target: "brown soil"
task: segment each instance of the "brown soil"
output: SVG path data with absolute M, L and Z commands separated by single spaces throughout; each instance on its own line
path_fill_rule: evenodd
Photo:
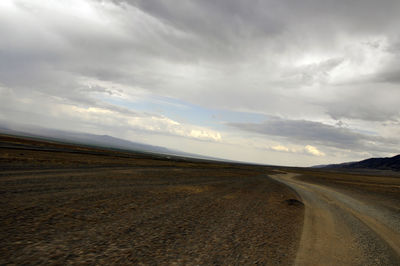
M 0 135 L 0 243 L 0 264 L 70 264 L 74 263 L 129 264 L 249 264 L 288 265 L 293 263 L 298 246 L 303 224 L 304 207 L 291 189 L 267 177 L 271 170 L 266 167 L 175 159 L 168 160 L 158 156 L 74 146 Z

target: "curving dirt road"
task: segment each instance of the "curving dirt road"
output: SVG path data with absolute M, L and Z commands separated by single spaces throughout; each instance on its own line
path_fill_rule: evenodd
M 294 178 L 299 174 L 282 172 L 283 173 L 271 177 L 291 187 L 298 193 L 306 207 L 305 211 L 304 224 L 300 245 L 296 259 L 296 265 L 400 265 L 400 213 L 397 208 L 389 209 L 383 209 L 373 202 L 365 198 L 356 197 L 349 191 L 335 189 L 324 185 L 307 183 Z

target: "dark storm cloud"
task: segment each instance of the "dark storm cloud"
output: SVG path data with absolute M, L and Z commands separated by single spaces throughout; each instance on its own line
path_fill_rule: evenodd
M 341 91 L 337 92 L 335 96 L 331 96 L 328 94 L 327 98 L 320 102 L 323 104 L 327 114 L 336 120 L 347 119 L 352 119 L 377 122 L 396 121 L 400 121 L 400 109 L 398 108 L 400 99 L 400 91 L 397 84 L 387 84 L 375 81 L 368 84 L 353 84 L 346 86 L 342 86 Z
M 274 9 L 273 4 L 269 7 L 263 6 L 262 2 L 255 2 L 251 3 L 240 1 L 217 1 L 213 2 L 197 1 L 186 1 L 178 5 L 173 5 L 172 2 L 164 1 L 131 1 L 134 5 L 175 27 L 185 32 L 189 32 L 202 36 L 207 36 L 209 40 L 217 44 L 221 43 L 223 44 L 228 43 L 232 45 L 237 45 L 236 39 L 244 43 L 257 41 L 264 36 L 272 36 L 284 30 L 283 24 L 272 16 L 271 9 Z M 228 50 L 234 47 L 226 47 Z
M 335 120 L 340 120 L 344 118 L 347 119 L 356 119 L 360 120 L 381 122 L 392 121 L 399 121 L 400 115 L 400 111 L 395 109 L 389 110 L 382 110 L 378 112 L 374 109 L 363 106 L 358 105 L 355 103 L 350 103 L 348 104 L 335 104 L 335 106 L 328 107 L 327 114 L 331 116 Z
M 373 82 L 386 83 L 392 83 L 398 85 L 400 84 L 400 53 L 392 58 L 392 61 L 388 64 L 380 71 L 373 76 L 372 80 Z
M 297 46 L 303 49 L 325 49 L 334 44 L 336 35 L 342 31 L 357 34 L 363 31 L 373 32 L 390 31 L 399 5 L 398 1 L 333 1 L 242 1 L 184 1 L 178 5 L 173 1 L 88 1 L 88 3 L 119 3 L 120 10 L 114 8 L 110 13 L 103 16 L 116 14 L 120 21 L 114 25 L 99 25 L 80 19 L 68 22 L 58 21 L 52 25 L 27 25 L 27 27 L 16 28 L 3 26 L 2 36 L 13 36 L 6 47 L 2 47 L 0 57 L 3 64 L 0 68 L 4 70 L 2 80 L 10 81 L 15 73 L 39 68 L 47 75 L 46 66 L 77 75 L 85 75 L 107 80 L 116 80 L 133 85 L 141 85 L 148 89 L 153 89 L 166 79 L 160 72 L 157 80 L 151 80 L 155 73 L 144 76 L 141 69 L 149 69 L 161 59 L 170 62 L 184 62 L 192 64 L 203 62 L 229 64 L 233 61 L 245 64 L 263 54 L 274 56 L 290 51 Z M 26 16 L 35 16 L 35 9 L 19 4 Z M 46 14 L 52 21 L 59 10 L 54 10 L 54 15 Z M 306 84 L 312 69 L 304 75 Z M 102 11 L 101 5 L 94 8 Z M 21 44 L 16 47 L 13 43 Z
M 383 73 L 380 75 L 378 80 L 384 82 L 396 83 L 400 83 L 400 69 L 396 70 L 398 71 L 392 71 Z
M 302 120 L 288 120 L 276 118 L 260 123 L 229 123 L 230 126 L 243 130 L 270 136 L 274 136 L 286 138 L 295 143 L 323 145 L 343 149 L 349 149 L 357 151 L 369 150 L 378 151 L 387 151 L 388 149 L 387 145 L 393 141 L 382 137 L 363 134 L 355 132 L 347 128 L 328 125 L 318 122 Z M 392 151 L 400 151 L 397 149 L 389 149 Z
M 299 25 L 306 20 L 323 19 L 328 24 L 335 24 L 339 26 L 346 24 L 352 24 L 354 29 L 374 30 L 384 28 L 396 19 L 399 2 L 395 0 L 376 1 L 372 0 L 360 0 L 350 1 L 326 0 L 322 1 L 314 0 L 292 1 L 288 0 L 278 1 L 256 1 L 226 0 L 213 1 L 189 0 L 176 5 L 174 1 L 162 0 L 122 0 L 117 2 L 133 5 L 156 17 L 161 19 L 177 27 L 188 30 L 211 35 L 218 31 L 223 36 L 228 36 L 233 32 L 234 36 L 241 37 L 248 34 L 244 31 L 250 29 L 250 33 L 257 33 L 263 35 L 269 35 L 286 29 L 285 25 L 298 21 Z M 335 18 L 341 18 L 341 20 L 332 20 Z M 315 25 L 317 28 L 321 25 Z
M 336 38 L 344 33 L 353 35 L 374 34 L 385 32 L 391 34 L 396 31 L 398 21 L 397 16 L 400 9 L 399 1 L 394 0 L 378 1 L 370 0 L 344 1 L 330 0 L 320 1 L 316 0 L 298 1 L 249 1 L 233 0 L 208 1 L 190 0 L 182 2 L 177 5 L 175 1 L 161 0 L 123 0 L 114 2 L 123 3 L 123 6 L 134 6 L 162 23 L 187 34 L 191 40 L 176 40 L 172 43 L 180 47 L 182 53 L 194 60 L 220 60 L 228 62 L 232 60 L 242 60 L 265 53 L 284 53 L 293 49 L 293 47 L 325 49 L 332 48 L 337 42 Z

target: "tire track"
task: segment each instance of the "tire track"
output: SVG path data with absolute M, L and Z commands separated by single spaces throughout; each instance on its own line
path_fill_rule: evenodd
M 307 183 L 295 179 L 296 173 L 283 173 L 278 175 L 274 175 L 273 178 L 293 188 L 301 197 L 306 207 L 303 231 L 300 246 L 296 259 L 296 265 L 400 265 L 400 234 L 398 226 L 400 223 L 395 214 L 391 216 L 385 215 L 382 211 L 341 192 L 325 186 Z

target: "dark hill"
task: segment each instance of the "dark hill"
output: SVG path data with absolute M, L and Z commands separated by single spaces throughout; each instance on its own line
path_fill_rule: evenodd
M 338 164 L 325 166 L 324 168 L 336 168 L 357 169 L 370 169 L 389 170 L 400 171 L 400 155 L 397 155 L 393 157 L 383 158 L 372 158 L 357 162 Z

